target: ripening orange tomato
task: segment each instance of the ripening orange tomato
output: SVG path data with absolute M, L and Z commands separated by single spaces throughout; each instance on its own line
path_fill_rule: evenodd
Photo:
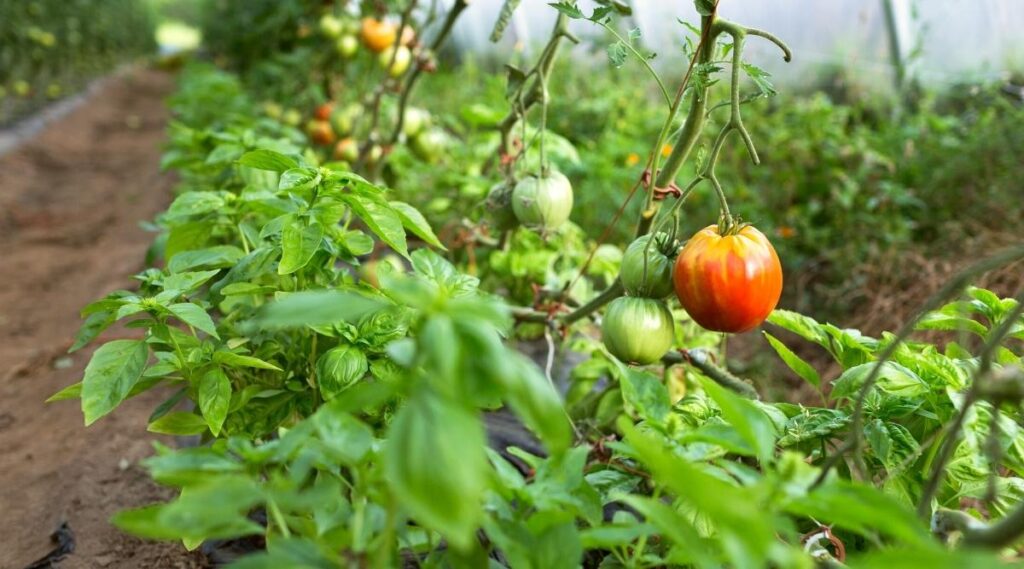
M 333 144 L 336 138 L 336 136 L 329 122 L 318 120 L 311 120 L 307 125 L 307 133 L 313 142 L 318 145 L 325 146 Z
M 362 22 L 361 34 L 363 41 L 368 48 L 375 52 L 381 52 L 394 45 L 397 39 L 397 30 L 395 25 L 385 21 L 378 20 L 371 18 L 364 18 Z
M 315 119 L 322 121 L 328 121 L 331 117 L 333 110 L 334 105 L 330 102 L 325 102 L 316 108 L 314 115 Z
M 717 225 L 711 225 L 696 233 L 679 252 L 673 275 L 674 288 L 683 307 L 696 322 L 706 329 L 720 332 L 739 333 L 749 331 L 763 322 L 776 306 L 781 295 L 783 278 L 781 264 L 776 252 L 764 234 L 749 224 L 722 236 Z

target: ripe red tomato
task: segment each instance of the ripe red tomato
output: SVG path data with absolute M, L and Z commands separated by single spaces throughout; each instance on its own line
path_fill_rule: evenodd
M 761 324 L 776 306 L 781 294 L 783 277 L 779 258 L 766 236 L 749 224 L 722 237 L 717 225 L 711 225 L 696 233 L 685 245 L 677 258 L 673 278 L 675 291 L 682 305 L 695 321 L 708 330 L 733 333 L 746 332 Z
M 322 121 L 328 121 L 331 117 L 333 111 L 334 105 L 330 102 L 325 102 L 316 108 L 314 116 L 317 120 Z

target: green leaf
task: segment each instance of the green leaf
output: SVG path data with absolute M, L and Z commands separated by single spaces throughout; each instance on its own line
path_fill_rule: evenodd
M 671 405 L 668 391 L 664 384 L 652 374 L 624 364 L 615 358 L 610 358 L 618 371 L 623 400 L 642 418 L 662 425 L 668 416 Z
M 566 1 L 562 1 L 557 3 L 549 3 L 549 5 L 568 17 L 572 19 L 581 19 L 585 18 L 584 13 L 572 3 Z
M 278 366 L 255 357 L 226 351 L 216 351 L 213 355 L 213 361 L 230 367 L 246 367 L 278 371 L 283 371 Z
M 193 540 L 198 539 L 224 539 L 264 533 L 266 528 L 247 518 L 248 512 L 262 501 L 262 492 L 252 479 L 240 476 L 224 476 L 210 482 L 186 488 L 176 500 L 168 503 L 119 512 L 111 520 L 120 529 L 131 534 L 151 539 Z
M 342 195 L 342 200 L 351 207 L 353 211 L 367 226 L 380 239 L 401 255 L 408 257 L 408 253 L 405 232 L 402 221 L 398 214 L 382 200 L 353 194 Z
M 773 454 L 777 433 L 774 424 L 765 412 L 752 401 L 735 394 L 709 379 L 702 379 L 702 385 L 705 391 L 715 402 L 721 410 L 723 417 L 743 438 L 755 451 L 758 458 L 763 464 L 770 462 Z
M 874 388 L 890 394 L 910 398 L 919 397 L 931 391 L 928 384 L 909 368 L 891 361 L 885 361 L 878 373 Z M 834 400 L 845 397 L 851 397 L 858 392 L 878 362 L 870 362 L 852 367 L 843 372 L 841 376 L 834 381 L 831 396 Z
M 321 441 L 339 463 L 349 466 L 358 465 L 370 452 L 374 443 L 373 432 L 367 425 L 347 413 L 340 412 L 332 406 L 323 406 L 313 415 L 312 420 Z
M 221 245 L 197 250 L 183 251 L 174 256 L 167 264 L 168 271 L 172 273 L 179 273 L 198 268 L 225 268 L 233 265 L 244 256 L 244 251 L 238 247 L 229 245 Z
M 403 202 L 392 201 L 388 203 L 398 215 L 406 229 L 419 237 L 429 244 L 442 250 L 447 250 L 439 240 L 422 214 L 415 207 Z
M 772 324 L 801 336 L 805 339 L 824 346 L 828 344 L 828 336 L 822 324 L 809 317 L 788 310 L 776 309 L 769 316 L 767 321 Z
M 82 386 L 82 382 L 78 382 L 61 390 L 48 398 L 45 402 L 48 403 L 58 401 L 74 399 L 79 399 L 81 396 Z
M 200 191 L 190 191 L 179 195 L 169 207 L 165 215 L 169 219 L 181 218 L 205 214 L 218 211 L 225 207 L 225 202 L 220 192 Z
M 103 311 L 90 313 L 76 334 L 74 344 L 68 349 L 69 353 L 74 352 L 89 344 L 94 339 L 116 321 L 116 312 L 103 310 Z
M 176 291 L 175 297 L 192 292 L 204 284 L 219 273 L 218 269 L 204 271 L 189 271 L 170 275 L 164 278 L 162 283 L 166 291 Z M 187 254 L 183 252 L 174 258 L 177 259 Z
M 702 16 L 709 16 L 714 12 L 717 1 L 715 0 L 695 0 L 694 2 L 696 11 Z
M 198 390 L 198 405 L 211 432 L 215 436 L 219 435 L 227 414 L 231 398 L 231 382 L 225 373 L 219 368 L 212 368 L 204 374 L 200 380 Z
M 321 176 L 319 172 L 315 170 L 307 168 L 293 168 L 282 173 L 280 179 L 278 186 L 279 191 L 287 191 L 296 192 L 314 187 L 321 182 Z
M 147 430 L 154 433 L 173 435 L 196 435 L 206 432 L 208 428 L 207 422 L 200 416 L 193 413 L 185 412 L 173 412 L 165 415 L 150 423 Z
M 318 250 L 323 239 L 324 231 L 323 225 L 314 221 L 308 224 L 306 220 L 292 219 L 284 225 L 281 238 L 282 254 L 281 260 L 278 266 L 278 274 L 284 275 L 294 273 L 307 265 Z
M 358 347 L 343 345 L 327 351 L 319 358 L 316 365 L 318 385 L 324 399 L 329 401 L 361 379 L 367 373 L 369 368 L 366 356 Z
M 837 480 L 793 500 L 786 505 L 786 510 L 793 514 L 812 517 L 822 523 L 831 524 L 865 535 L 871 535 L 877 532 L 903 542 L 921 545 L 930 543 L 930 536 L 927 527 L 909 510 L 881 491 L 869 485 Z
M 165 247 L 164 256 L 165 260 L 169 262 L 179 253 L 186 251 L 204 248 L 209 239 L 215 224 L 203 221 L 178 224 L 171 228 Z
M 138 340 L 115 340 L 105 344 L 96 350 L 86 368 L 82 382 L 82 406 L 86 427 L 114 409 L 126 398 L 140 378 L 145 367 L 149 352 L 146 342 Z
M 650 471 L 655 480 L 664 485 L 689 503 L 713 523 L 733 564 L 738 567 L 761 567 L 776 542 L 776 518 L 763 509 L 757 495 L 749 488 L 734 486 L 701 470 L 679 456 L 670 448 L 650 434 L 642 432 L 628 421 L 620 421 L 619 426 L 637 457 Z
M 714 553 L 711 543 L 700 535 L 693 523 L 682 514 L 661 501 L 647 497 L 635 495 L 624 495 L 619 498 L 642 515 L 646 521 L 654 526 L 675 545 L 673 560 L 680 565 L 692 564 L 702 568 L 717 568 L 721 566 Z
M 786 365 L 800 377 L 815 387 L 820 389 L 821 378 L 817 371 L 809 364 L 793 352 L 779 340 L 767 332 L 763 332 L 765 337 L 769 343 Z
M 293 169 L 298 168 L 298 164 L 294 159 L 274 151 L 263 149 L 259 149 L 245 153 L 237 160 L 238 164 L 261 170 L 267 170 L 281 173 Z
M 516 353 L 509 353 L 509 366 L 514 372 L 505 379 L 505 397 L 509 404 L 525 425 L 535 433 L 547 447 L 549 454 L 556 455 L 568 448 L 571 442 L 571 427 L 558 393 L 529 359 Z M 499 378 L 505 378 L 504 374 L 499 374 Z
M 176 317 L 187 324 L 202 331 L 215 338 L 219 338 L 216 327 L 208 313 L 204 309 L 198 305 L 193 303 L 179 303 L 168 306 L 167 309 Z
M 934 542 L 933 544 L 923 544 L 913 547 L 886 548 L 851 558 L 848 566 L 863 569 L 995 569 L 999 568 L 1008 569 L 1021 567 L 1020 562 L 1010 562 L 998 553 L 973 550 L 951 549 Z
M 770 81 L 770 73 L 754 65 L 744 62 L 741 67 L 745 73 L 755 84 L 758 88 L 761 97 L 771 97 L 777 95 L 777 92 Z
M 619 68 L 624 65 L 628 57 L 628 53 L 626 45 L 622 41 L 618 41 L 611 44 L 607 47 L 607 52 L 610 62 L 614 67 Z
M 480 418 L 462 407 L 428 392 L 422 392 L 414 395 L 396 414 L 390 427 L 383 451 L 384 476 L 399 502 L 419 524 L 442 534 L 455 549 L 465 551 L 476 542 L 476 531 L 483 517 L 484 494 L 489 476 L 489 468 L 484 450 L 485 438 Z
M 356 323 L 365 316 L 388 306 L 383 300 L 372 299 L 354 292 L 336 290 L 324 291 L 309 291 L 290 294 L 265 307 L 257 319 L 258 325 L 277 328 L 326 325 L 344 322 Z

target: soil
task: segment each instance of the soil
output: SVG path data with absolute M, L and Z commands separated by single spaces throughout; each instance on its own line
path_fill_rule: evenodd
M 123 568 L 190 568 L 204 565 L 199 555 L 186 553 L 180 544 L 145 542 L 122 534 L 108 522 L 116 511 L 165 499 L 170 492 L 153 484 L 137 462 L 152 453 L 153 437 L 144 436 L 147 417 L 162 395 L 155 392 L 130 401 L 86 430 L 77 401 L 43 403 L 54 392 L 80 380 L 92 350 L 66 354 L 80 321 L 78 311 L 87 303 L 116 289 L 134 287 L 128 276 L 141 269 L 151 237 L 139 225 L 168 205 L 173 179 L 159 173 L 159 158 L 167 116 L 162 100 L 173 88 L 173 78 L 160 72 L 135 68 L 107 81 L 95 95 L 71 113 L 0 158 L 0 267 L 5 278 L 0 279 L 0 513 L 0 569 L 22 569 L 48 554 L 56 546 L 50 535 L 65 523 L 74 539 L 74 550 L 58 563 L 40 565 L 64 569 Z M 109 332 L 107 337 L 130 337 L 134 331 L 122 329 Z

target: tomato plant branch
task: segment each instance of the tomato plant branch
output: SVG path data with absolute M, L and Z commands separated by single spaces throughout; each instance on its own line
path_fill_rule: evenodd
M 367 138 L 360 147 L 356 169 L 361 170 L 365 166 L 373 145 L 377 142 L 378 136 L 376 131 L 380 121 L 384 94 L 391 88 L 393 82 L 388 76 L 393 68 L 399 51 L 398 47 L 401 43 L 401 38 L 408 26 L 412 13 L 419 0 L 409 0 L 401 15 L 400 23 L 397 29 L 395 43 L 392 49 L 386 70 L 385 78 L 375 90 L 372 99 L 370 115 L 370 123 Z
M 851 418 L 850 436 L 844 444 L 822 464 L 820 474 L 810 488 L 816 488 L 825 480 L 829 472 L 850 452 L 859 455 L 862 443 L 863 429 L 863 415 L 866 398 L 877 381 L 884 363 L 892 357 L 900 346 L 915 329 L 917 324 L 925 315 L 941 306 L 941 304 L 958 294 L 977 276 L 1017 260 L 1024 258 L 1024 245 L 1018 245 L 981 261 L 970 266 L 955 275 L 927 300 L 912 319 L 908 320 L 899 330 L 879 356 L 859 391 Z
M 726 369 L 714 363 L 709 352 L 703 349 L 695 349 L 668 352 L 661 360 L 668 365 L 685 363 L 691 365 L 699 370 L 705 375 L 720 385 L 750 399 L 758 399 L 759 395 L 755 388 L 749 383 L 734 375 Z
M 970 546 L 994 549 L 1000 549 L 1011 545 L 1020 539 L 1024 532 L 1024 506 L 1020 505 L 996 523 L 988 524 L 964 512 L 942 508 L 938 509 L 932 517 L 931 524 L 933 532 L 941 536 L 945 537 L 954 531 L 960 532 L 963 537 L 962 543 L 966 546 Z
M 568 29 L 568 17 L 560 13 L 556 20 L 549 39 L 533 68 L 524 75 L 523 82 L 513 94 L 511 98 L 520 102 L 517 108 L 513 108 L 499 124 L 497 128 L 501 134 L 500 153 L 509 154 L 510 142 L 509 137 L 513 128 L 519 120 L 527 111 L 541 99 L 543 87 L 540 76 L 548 77 L 551 72 L 563 38 L 567 38 L 575 44 L 579 41 Z M 529 80 L 529 87 L 525 86 Z
M 515 319 L 525 322 L 545 322 L 556 321 L 568 325 L 576 322 L 591 314 L 616 298 L 622 295 L 624 290 L 620 279 L 616 279 L 608 288 L 583 305 L 568 313 L 556 314 L 520 307 L 512 307 L 511 311 Z
M 408 75 L 402 88 L 399 102 L 396 123 L 394 128 L 386 143 L 390 146 L 395 144 L 400 136 L 404 125 L 405 112 L 412 92 L 423 71 L 427 69 L 428 62 L 421 57 L 410 74 Z M 456 21 L 468 5 L 468 0 L 457 0 L 446 16 L 441 28 L 430 45 L 428 57 L 437 52 L 447 40 Z
M 649 58 L 645 57 L 635 49 L 631 42 L 626 40 L 611 26 L 605 21 L 599 20 L 595 22 L 614 36 L 617 41 L 623 45 L 642 63 L 658 85 L 666 103 L 670 108 L 673 104 L 673 99 L 670 95 L 664 83 L 658 74 L 650 64 Z

